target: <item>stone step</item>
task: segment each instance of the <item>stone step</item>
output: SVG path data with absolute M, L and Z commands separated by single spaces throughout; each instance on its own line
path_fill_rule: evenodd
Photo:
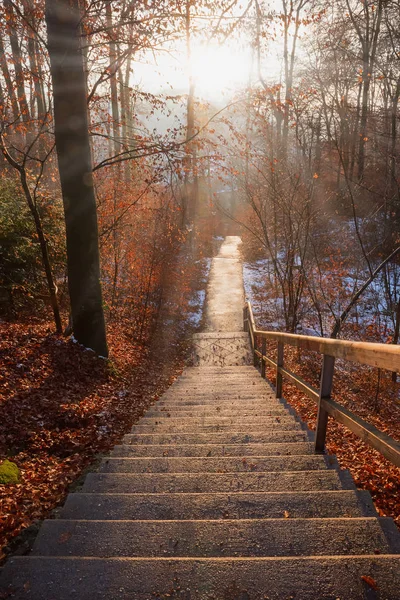
M 207 424 L 196 423 L 189 425 L 176 421 L 173 425 L 167 422 L 158 422 L 154 424 L 140 424 L 132 426 L 131 433 L 146 434 L 166 434 L 183 433 L 187 435 L 198 433 L 208 434 L 225 432 L 234 433 L 239 430 L 248 434 L 259 432 L 271 431 L 280 429 L 284 431 L 284 425 L 294 425 L 298 422 L 295 418 L 291 417 L 281 417 L 281 423 L 274 420 L 269 422 L 265 419 L 259 422 L 255 421 L 251 423 L 239 423 L 235 422 L 229 423 L 225 422 L 220 424 L 211 423 Z
M 206 396 L 210 394 L 217 395 L 231 396 L 232 395 L 244 395 L 246 396 L 263 395 L 271 397 L 275 397 L 274 391 L 271 387 L 264 384 L 248 386 L 244 384 L 239 386 L 230 386 L 229 381 L 219 386 L 212 386 L 206 387 L 200 386 L 196 386 L 196 388 L 187 386 L 171 386 L 164 394 L 165 397 L 177 396 L 183 396 L 187 395 L 192 396 Z
M 83 493 L 77 492 L 69 494 L 60 516 L 65 519 L 102 520 L 195 520 L 244 519 L 283 518 L 288 514 L 290 518 L 329 518 L 371 516 L 377 516 L 370 494 L 365 491 L 343 490 L 332 491 L 324 490 L 311 492 L 254 492 L 153 494 L 99 493 Z
M 256 394 L 263 393 L 269 395 L 273 394 L 272 389 L 261 380 L 259 383 L 254 382 L 250 385 L 245 382 L 241 384 L 228 381 L 211 384 L 195 384 L 175 385 L 171 386 L 165 394 L 166 396 L 177 395 L 175 394 L 203 395 L 211 393 L 216 393 L 227 394 L 234 393 L 238 394 L 242 393 L 251 394 Z
M 236 421 L 247 417 L 261 417 L 287 415 L 288 413 L 287 409 L 282 406 L 276 406 L 269 408 L 264 407 L 256 409 L 251 409 L 243 407 L 238 409 L 221 409 L 218 407 L 213 408 L 195 407 L 189 410 L 180 409 L 175 406 L 175 408 L 161 407 L 161 410 L 148 410 L 142 418 L 158 418 L 162 417 L 174 419 L 184 419 L 189 417 L 200 418 L 206 417 L 211 418 L 222 417 L 236 419 Z
M 161 417 L 154 417 L 146 415 L 140 419 L 137 426 L 143 426 L 152 427 L 156 426 L 161 427 L 175 427 L 184 428 L 189 432 L 193 427 L 202 426 L 212 426 L 219 427 L 227 425 L 234 425 L 236 429 L 238 425 L 238 421 L 235 417 L 229 416 L 225 416 L 217 414 L 210 417 L 208 416 L 178 417 L 174 417 L 167 413 L 163 413 Z M 264 416 L 258 415 L 241 416 L 240 426 L 245 428 L 259 424 L 262 427 L 272 427 L 276 425 L 282 425 L 286 423 L 298 423 L 295 417 L 286 411 L 277 415 L 269 415 Z
M 314 445 L 310 442 L 263 443 L 251 443 L 217 444 L 207 445 L 199 443 L 195 444 L 184 444 L 180 443 L 177 445 L 158 444 L 148 445 L 129 444 L 129 440 L 125 444 L 115 446 L 112 452 L 112 456 L 143 457 L 218 457 L 222 456 L 231 457 L 238 456 L 242 457 L 263 456 L 279 456 L 313 454 L 314 450 Z
M 143 433 L 128 434 L 123 437 L 123 444 L 154 445 L 166 445 L 170 446 L 176 444 L 192 445 L 197 444 L 207 445 L 209 450 L 213 451 L 213 444 L 225 444 L 230 445 L 234 444 L 267 443 L 277 443 L 284 444 L 293 442 L 312 441 L 312 433 L 305 430 L 283 431 L 273 431 L 265 428 L 261 431 L 252 432 L 248 431 L 241 432 L 229 431 L 225 431 L 217 433 L 213 432 L 185 433 L 178 432 L 172 433 L 149 434 Z
M 14 600 L 70 600 L 74 598 L 89 600 L 141 600 L 175 598 L 195 600 L 258 600 L 262 598 L 308 600 L 312 599 L 327 600 L 340 598 L 344 600 L 364 600 L 378 597 L 382 600 L 398 600 L 400 585 L 400 557 L 396 555 L 359 555 L 351 556 L 240 558 L 196 558 L 188 559 L 158 558 L 154 559 L 132 558 L 14 557 L 8 562 L 3 578 L 3 590 L 12 585 Z M 379 591 L 371 595 L 371 586 L 362 578 L 370 577 Z
M 227 375 L 223 377 L 205 377 L 189 379 L 181 378 L 177 379 L 170 387 L 167 391 L 172 391 L 178 388 L 195 390 L 201 392 L 205 389 L 211 389 L 215 386 L 226 389 L 227 387 L 249 389 L 258 388 L 263 389 L 266 391 L 272 391 L 271 384 L 260 376 L 252 377 L 247 376 L 236 378 L 230 375 Z
M 235 366 L 244 365 L 249 365 L 254 361 L 247 341 L 244 341 L 238 345 L 237 341 L 233 346 L 230 342 L 225 344 L 221 348 L 221 344 L 218 344 L 217 353 L 210 353 L 210 349 L 205 346 L 201 347 L 197 346 L 196 351 L 192 353 L 193 363 L 198 366 L 205 364 L 216 366 L 225 365 Z
M 243 383 L 247 381 L 251 384 L 253 381 L 257 382 L 261 382 L 265 385 L 270 385 L 267 381 L 261 377 L 260 373 L 256 371 L 252 372 L 242 373 L 229 372 L 231 373 L 210 373 L 208 374 L 201 372 L 197 374 L 190 375 L 183 373 L 172 385 L 174 386 L 178 384 L 185 383 L 193 384 L 192 383 L 212 382 L 216 381 L 221 382 L 239 382 Z
M 192 371 L 190 367 L 185 368 L 181 375 L 176 379 L 173 385 L 178 381 L 182 379 L 190 381 L 199 381 L 200 379 L 215 378 L 225 379 L 230 377 L 235 378 L 244 378 L 248 377 L 253 379 L 257 379 L 261 378 L 260 371 L 255 367 L 248 365 L 218 367 L 212 367 L 211 365 L 200 368 L 196 367 Z M 264 381 L 268 384 L 267 380 Z
M 228 376 L 234 378 L 242 378 L 246 377 L 253 378 L 261 378 L 261 372 L 256 368 L 249 365 L 237 365 L 240 367 L 250 367 L 244 369 L 226 366 L 219 367 L 214 369 L 200 368 L 189 370 L 189 368 L 185 368 L 177 379 L 178 380 L 185 379 L 201 379 L 209 377 L 224 377 Z
M 225 366 L 217 366 L 191 367 L 189 366 L 184 369 L 183 373 L 190 375 L 190 373 L 194 375 L 198 373 L 211 373 L 234 372 L 232 373 L 246 372 L 244 373 L 253 372 L 258 373 L 259 371 L 252 365 L 243 365 L 239 366 L 231 366 L 233 367 Z
M 285 402 L 278 400 L 273 397 L 259 396 L 251 396 L 247 397 L 243 396 L 235 396 L 230 394 L 223 397 L 219 396 L 208 395 L 201 397 L 197 395 L 193 396 L 184 395 L 180 397 L 174 396 L 169 398 L 165 395 L 156 403 L 152 406 L 186 406 L 216 406 L 227 407 L 231 406 L 242 407 L 282 406 L 286 406 Z
M 249 333 L 242 331 L 215 331 L 214 330 L 210 331 L 202 332 L 193 334 L 193 340 L 195 341 L 200 339 L 203 340 L 208 338 L 213 339 L 225 339 L 223 338 L 232 339 L 249 339 Z
M 235 397 L 231 396 L 225 398 L 223 397 L 209 395 L 202 398 L 198 396 L 188 396 L 186 395 L 179 398 L 175 397 L 170 398 L 166 398 L 163 396 L 156 402 L 152 405 L 155 407 L 166 405 L 184 406 L 187 404 L 191 406 L 205 406 L 203 405 L 220 406 L 223 408 L 229 408 L 229 406 L 235 406 L 239 408 L 243 407 L 247 408 L 257 408 L 263 406 L 291 406 L 284 400 L 279 400 L 274 397 L 253 396 L 246 398 L 239 396 Z
M 319 456 L 306 454 L 298 456 L 252 456 L 251 458 L 239 457 L 199 458 L 171 458 L 167 456 L 160 458 L 119 458 L 111 456 L 103 459 L 99 469 L 101 473 L 224 473 L 268 471 L 307 471 L 338 467 L 337 459 L 332 456 Z
M 175 473 L 202 473 L 209 472 L 220 473 L 270 471 L 297 471 L 320 470 L 327 468 L 337 467 L 337 460 L 333 456 L 300 455 L 296 456 L 254 456 L 250 458 L 240 457 L 197 458 L 165 457 L 156 458 L 108 457 L 103 460 L 100 466 L 100 472 Z
M 160 434 L 167 433 L 177 433 L 184 432 L 189 434 L 198 432 L 203 433 L 210 431 L 215 433 L 236 430 L 240 427 L 242 431 L 250 432 L 257 431 L 269 432 L 297 430 L 302 429 L 301 424 L 292 417 L 281 416 L 279 421 L 275 421 L 275 416 L 269 421 L 260 417 L 259 422 L 255 419 L 251 420 L 243 419 L 239 425 L 237 420 L 228 418 L 224 420 L 215 419 L 213 424 L 213 419 L 207 420 L 207 417 L 203 419 L 190 417 L 186 420 L 182 419 L 162 418 L 150 419 L 141 419 L 140 424 L 132 427 L 131 432 Z M 192 418 L 192 423 L 184 423 Z
M 247 376 L 239 377 L 233 377 L 230 375 L 226 375 L 223 377 L 216 377 L 212 376 L 189 379 L 185 377 L 181 377 L 167 390 L 170 392 L 174 391 L 180 388 L 187 389 L 196 389 L 197 391 L 212 390 L 215 386 L 227 388 L 234 387 L 243 387 L 251 390 L 255 386 L 259 388 L 263 388 L 266 392 L 271 391 L 271 386 L 261 377 L 251 377 Z
M 325 470 L 274 472 L 186 473 L 88 473 L 82 491 L 88 493 L 208 493 L 211 489 L 214 493 L 221 492 L 233 492 L 260 491 L 264 492 L 329 490 L 350 489 L 355 489 L 354 482 L 347 471 Z
M 269 393 L 265 390 L 257 390 L 253 391 L 252 389 L 242 390 L 226 389 L 223 391 L 216 390 L 204 391 L 200 393 L 182 390 L 177 390 L 172 393 L 170 392 L 166 393 L 160 398 L 159 402 L 170 402 L 178 404 L 185 401 L 191 401 L 196 400 L 198 404 L 204 403 L 210 403 L 230 401 L 245 402 L 253 402 L 258 401 L 259 403 L 272 402 L 278 402 L 274 393 Z
M 46 556 L 127 557 L 245 557 L 355 555 L 372 554 L 396 554 L 400 552 L 398 533 L 392 519 L 362 517 L 358 518 L 314 519 L 284 519 L 165 521 L 140 521 L 48 520 L 43 523 L 32 554 Z

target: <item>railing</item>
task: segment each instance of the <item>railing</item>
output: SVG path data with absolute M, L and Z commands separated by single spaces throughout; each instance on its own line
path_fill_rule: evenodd
M 343 424 L 365 442 L 377 450 L 394 464 L 400 468 L 400 444 L 392 438 L 371 425 L 331 398 L 332 385 L 336 358 L 347 360 L 392 371 L 400 372 L 400 346 L 375 343 L 355 342 L 309 336 L 257 330 L 255 324 L 251 305 L 248 301 L 244 308 L 244 330 L 249 332 L 255 367 L 261 362 L 261 375 L 265 377 L 266 364 L 276 369 L 275 389 L 277 398 L 282 398 L 282 387 L 283 377 L 288 380 L 304 393 L 317 402 L 318 408 L 315 444 L 315 451 L 319 453 L 324 451 L 328 420 L 328 415 Z M 284 344 L 306 350 L 318 352 L 323 355 L 323 359 L 319 391 L 311 386 L 307 382 L 284 367 Z M 277 341 L 277 358 L 276 362 L 267 356 L 267 340 Z

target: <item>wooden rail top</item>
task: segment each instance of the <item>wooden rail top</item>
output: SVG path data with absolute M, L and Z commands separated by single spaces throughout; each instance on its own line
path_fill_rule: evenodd
M 266 364 L 276 369 L 276 378 L 275 387 L 277 399 L 282 397 L 282 384 L 284 377 L 304 393 L 318 403 L 318 411 L 315 444 L 315 452 L 324 452 L 328 421 L 328 415 L 343 424 L 365 442 L 377 450 L 394 464 L 400 468 L 400 444 L 395 440 L 362 419 L 343 406 L 331 399 L 331 394 L 336 358 L 343 359 L 400 373 L 400 346 L 377 343 L 355 342 L 260 330 L 256 329 L 251 303 L 247 302 L 244 308 L 244 329 L 249 333 L 253 354 L 255 367 L 261 366 L 261 375 L 265 377 Z M 284 348 L 285 344 L 306 350 L 315 351 L 323 355 L 323 360 L 319 391 L 295 374 L 284 367 Z M 277 341 L 277 361 L 267 356 L 267 340 Z
M 297 347 L 306 350 L 315 351 L 322 354 L 375 367 L 386 369 L 392 371 L 400 372 L 400 346 L 380 343 L 376 343 L 349 341 L 325 338 L 320 338 L 311 336 L 269 331 L 264 331 L 256 329 L 251 305 L 248 301 L 246 305 L 253 335 Z

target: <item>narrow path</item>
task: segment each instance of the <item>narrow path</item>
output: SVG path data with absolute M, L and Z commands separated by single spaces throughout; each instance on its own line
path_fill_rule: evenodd
M 244 294 L 242 264 L 239 248 L 242 239 L 237 236 L 227 236 L 222 244 L 219 252 L 212 262 L 206 300 L 206 321 L 205 332 L 193 335 L 193 365 L 201 367 L 208 366 L 216 366 L 220 367 L 249 365 L 252 361 L 248 335 L 243 332 L 243 318 Z
M 206 316 L 207 322 L 205 331 L 209 332 L 214 331 L 219 331 L 238 332 L 243 330 L 242 310 L 244 303 L 244 296 L 242 266 L 239 249 L 241 242 L 240 237 L 234 236 L 228 236 L 223 243 L 217 256 L 213 258 L 210 274 L 210 278 L 207 290 L 207 305 Z
M 358 492 L 349 473 L 340 469 L 334 457 L 313 454 L 313 436 L 285 402 L 276 399 L 273 390 L 253 366 L 244 364 L 249 360 L 247 336 L 241 332 L 242 288 L 237 238 L 228 238 L 214 262 L 209 293 L 209 330 L 196 336 L 198 367 L 186 368 L 181 376 L 102 463 L 99 472 L 89 474 L 81 491 L 69 495 L 59 520 L 45 520 L 30 556 L 10 558 L 2 574 L 0 597 L 21 600 L 284 600 L 400 600 L 400 537 L 392 520 L 378 517 L 368 492 Z

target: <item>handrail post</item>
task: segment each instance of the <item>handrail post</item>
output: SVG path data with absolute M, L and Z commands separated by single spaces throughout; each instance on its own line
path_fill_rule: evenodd
M 253 331 L 254 339 L 253 358 L 253 363 L 254 367 L 257 367 L 258 363 L 258 358 L 256 354 L 257 346 L 257 342 L 258 338 Z
M 247 304 L 246 304 L 243 309 L 243 326 L 244 332 L 249 332 L 248 312 L 248 308 Z
M 280 341 L 278 342 L 277 355 L 276 378 L 276 398 L 278 399 L 282 398 L 282 383 L 283 377 L 279 370 L 280 367 L 283 367 L 284 363 L 284 343 Z
M 321 400 L 330 398 L 332 389 L 335 361 L 334 356 L 324 355 L 323 359 L 318 406 L 318 410 L 316 427 L 315 448 L 315 452 L 320 453 L 324 453 L 328 419 L 328 413 L 322 408 Z
M 264 358 L 266 355 L 266 338 L 264 337 L 262 338 L 261 351 L 261 355 L 262 353 L 261 360 L 261 375 L 264 379 L 266 376 L 266 363 L 264 359 Z

